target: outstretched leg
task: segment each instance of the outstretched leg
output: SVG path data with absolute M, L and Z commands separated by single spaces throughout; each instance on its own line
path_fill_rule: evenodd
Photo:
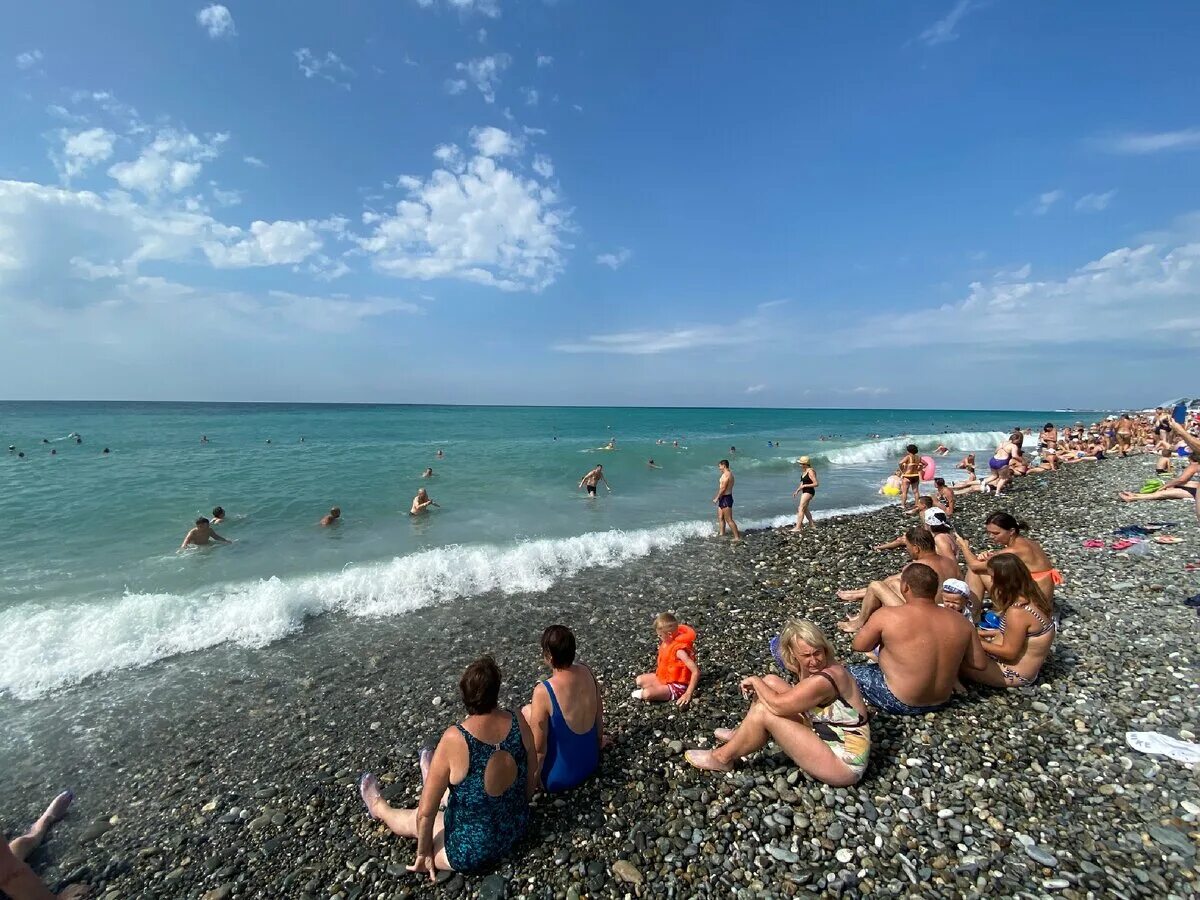
M 55 798 L 26 834 L 15 839 L 8 844 L 14 856 L 23 861 L 42 843 L 51 826 L 63 818 L 74 798 L 73 793 L 69 790 L 61 793 Z

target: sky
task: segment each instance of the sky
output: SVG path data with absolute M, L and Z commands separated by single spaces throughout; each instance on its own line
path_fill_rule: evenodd
M 587 2 L 583 0 L 398 0 L 133 3 L 65 0 L 10 8 L 0 49 L 0 398 L 809 407 L 1117 408 L 1200 394 L 1200 56 L 1200 5 L 1190 2 L 1057 4 L 1000 0 L 730 4 Z

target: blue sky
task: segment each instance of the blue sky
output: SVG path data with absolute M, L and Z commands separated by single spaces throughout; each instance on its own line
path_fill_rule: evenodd
M 530 0 L 395 0 L 351 3 L 64 3 L 10 9 L 0 55 L 0 351 L 8 365 L 0 395 L 13 399 L 182 399 L 777 406 L 1088 407 L 1148 403 L 1195 392 L 1200 312 L 1200 104 L 1196 99 L 1200 6 L 1190 3 L 925 2 L 897 4 L 649 4 Z

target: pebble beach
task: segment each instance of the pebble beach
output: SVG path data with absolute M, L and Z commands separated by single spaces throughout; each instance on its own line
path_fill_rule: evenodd
M 480 596 L 371 621 L 332 615 L 264 652 L 228 646 L 176 658 L 150 670 L 121 673 L 68 718 L 73 689 L 13 707 L 10 737 L 23 744 L 24 759 L 0 774 L 5 832 L 12 835 L 40 812 L 48 796 L 69 785 L 79 798 L 32 863 L 50 885 L 85 880 L 101 898 L 394 898 L 436 896 L 563 898 L 649 896 L 1193 897 L 1200 894 L 1200 775 L 1189 766 L 1128 748 L 1126 730 L 1155 731 L 1193 741 L 1199 733 L 1197 613 L 1181 601 L 1200 590 L 1200 533 L 1190 503 L 1123 504 L 1115 492 L 1139 485 L 1152 471 L 1152 456 L 1136 456 L 1021 478 L 1011 496 L 961 499 L 954 523 L 976 550 L 984 546 L 982 519 L 997 507 L 1026 520 L 1067 580 L 1055 595 L 1063 625 L 1037 686 L 1003 691 L 974 687 L 941 712 L 909 720 L 876 716 L 871 766 L 854 788 L 828 788 L 803 776 L 772 746 L 727 776 L 698 772 L 683 762 L 684 748 L 711 745 L 712 728 L 735 725 L 747 707 L 737 688 L 741 677 L 775 670 L 766 643 L 788 616 L 810 617 L 825 629 L 845 661 L 858 661 L 834 623 L 850 611 L 834 592 L 897 571 L 903 555 L 871 552 L 913 522 L 896 507 L 823 521 L 798 538 L 781 529 L 751 532 L 740 546 L 699 538 L 614 568 L 584 570 L 537 594 Z M 505 674 L 502 702 L 514 708 L 526 702 L 540 670 L 537 638 L 553 622 L 569 624 L 603 685 L 606 719 L 616 741 L 595 778 L 567 796 L 538 798 L 530 831 L 516 856 L 484 876 L 443 873 L 436 886 L 404 871 L 414 848 L 366 817 L 355 786 L 362 770 L 377 772 L 392 804 L 416 805 L 418 748 L 461 717 L 456 680 L 469 660 L 490 651 Z M 646 705 L 628 699 L 633 677 L 652 666 L 655 641 L 650 619 L 665 609 L 697 628 L 701 681 L 691 708 Z M 1140 554 L 1082 547 L 1123 525 L 1166 520 L 1183 542 Z

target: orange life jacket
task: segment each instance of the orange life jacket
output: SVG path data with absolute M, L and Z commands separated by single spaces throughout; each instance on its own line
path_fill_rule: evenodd
M 660 644 L 658 651 L 656 674 L 659 681 L 665 684 L 675 683 L 688 684 L 691 679 L 691 674 L 687 666 L 677 658 L 681 650 L 695 662 L 694 644 L 696 639 L 696 632 L 692 627 L 681 623 L 668 641 Z

